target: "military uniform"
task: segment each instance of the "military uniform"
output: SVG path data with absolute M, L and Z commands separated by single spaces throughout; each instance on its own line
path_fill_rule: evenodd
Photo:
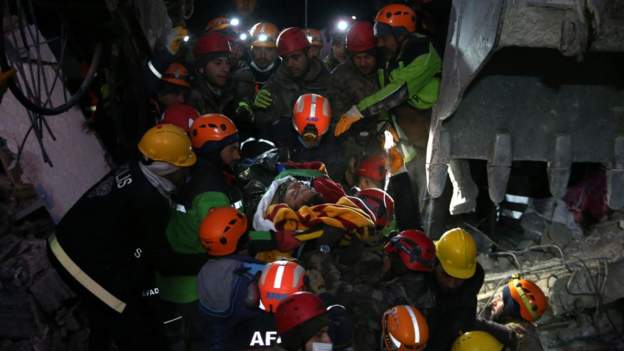
M 291 77 L 285 65 L 281 65 L 265 85 L 265 88 L 272 94 L 272 103 L 271 107 L 265 110 L 258 110 L 255 117 L 256 126 L 260 129 L 266 129 L 269 125 L 280 117 L 291 116 L 294 104 L 297 98 L 301 95 L 307 93 L 313 93 L 321 95 L 329 99 L 331 105 L 333 110 L 341 110 L 339 103 L 341 102 L 334 98 L 336 95 L 336 89 L 329 73 L 318 59 L 313 58 L 309 60 L 309 68 L 305 76 L 299 79 L 295 79 Z

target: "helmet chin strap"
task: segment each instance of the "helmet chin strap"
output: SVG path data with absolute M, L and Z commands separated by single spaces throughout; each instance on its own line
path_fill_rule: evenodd
M 275 61 L 274 61 L 269 65 L 265 68 L 263 69 L 257 66 L 257 65 L 254 60 L 251 60 L 250 65 L 251 66 L 256 70 L 260 72 L 265 73 L 269 71 L 274 67 L 275 63 Z

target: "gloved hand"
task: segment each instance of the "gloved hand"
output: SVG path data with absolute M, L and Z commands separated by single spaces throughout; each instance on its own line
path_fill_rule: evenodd
M 274 233 L 274 237 L 276 242 L 277 248 L 280 251 L 286 252 L 293 251 L 301 245 L 301 242 L 295 238 L 293 231 L 278 231 Z
M 254 101 L 253 106 L 260 109 L 266 109 L 272 106 L 272 98 L 271 94 L 268 90 L 264 89 L 260 89 L 262 90 L 259 90 L 255 97 Z
M 254 115 L 253 111 L 251 107 L 248 103 L 244 101 L 240 101 L 237 106 L 236 110 L 235 111 L 237 123 L 243 122 L 243 124 L 250 124 L 254 122 Z
M 326 292 L 325 281 L 321 273 L 317 270 L 311 269 L 313 270 L 307 270 L 305 274 L 306 274 L 309 290 L 317 295 Z
M 335 128 L 334 135 L 339 136 L 349 130 L 353 124 L 360 120 L 364 117 L 355 104 L 345 113 L 341 116 Z
M 184 27 L 178 26 L 172 28 L 169 32 L 166 37 L 166 49 L 174 56 L 179 50 L 183 42 L 185 37 L 188 37 L 188 30 Z
M 387 170 L 390 174 L 392 176 L 405 172 L 407 172 L 404 161 L 404 157 L 400 149 L 400 145 L 396 145 L 391 148 L 387 151 L 388 155 L 387 166 Z

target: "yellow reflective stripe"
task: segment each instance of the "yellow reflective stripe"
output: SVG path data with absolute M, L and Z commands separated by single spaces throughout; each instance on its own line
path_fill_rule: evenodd
M 518 279 L 514 279 L 512 283 L 514 288 L 518 293 L 522 301 L 524 306 L 529 312 L 534 321 L 537 317 L 537 312 L 532 309 L 533 305 L 528 298 L 523 290 L 519 280 Z
M 122 313 L 126 307 L 126 303 L 125 303 L 114 296 L 106 290 L 83 271 L 67 254 L 61 246 L 54 233 L 49 237 L 48 241 L 51 250 L 57 259 L 70 274 L 83 286 L 103 302 L 110 307 L 119 313 Z
M 323 230 L 319 230 L 313 232 L 301 234 L 295 234 L 295 238 L 300 241 L 306 241 L 316 239 L 322 236 L 323 232 Z

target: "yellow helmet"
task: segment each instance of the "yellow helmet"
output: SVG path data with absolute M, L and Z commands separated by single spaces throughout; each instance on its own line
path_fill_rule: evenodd
M 488 333 L 483 331 L 471 331 L 465 333 L 456 339 L 452 347 L 451 351 L 500 351 L 504 349 L 504 345 L 498 341 L 495 337 Z
M 445 272 L 453 277 L 461 279 L 468 279 L 472 277 L 476 271 L 477 257 L 477 249 L 475 239 L 467 232 L 459 227 L 446 231 L 436 243 L 436 255 Z
M 172 124 L 160 124 L 150 129 L 144 134 L 139 143 L 138 147 L 142 154 L 146 157 L 153 160 L 167 162 L 180 167 L 186 167 L 191 166 L 196 162 L 197 158 L 191 147 L 191 142 L 188 136 L 184 130 Z

